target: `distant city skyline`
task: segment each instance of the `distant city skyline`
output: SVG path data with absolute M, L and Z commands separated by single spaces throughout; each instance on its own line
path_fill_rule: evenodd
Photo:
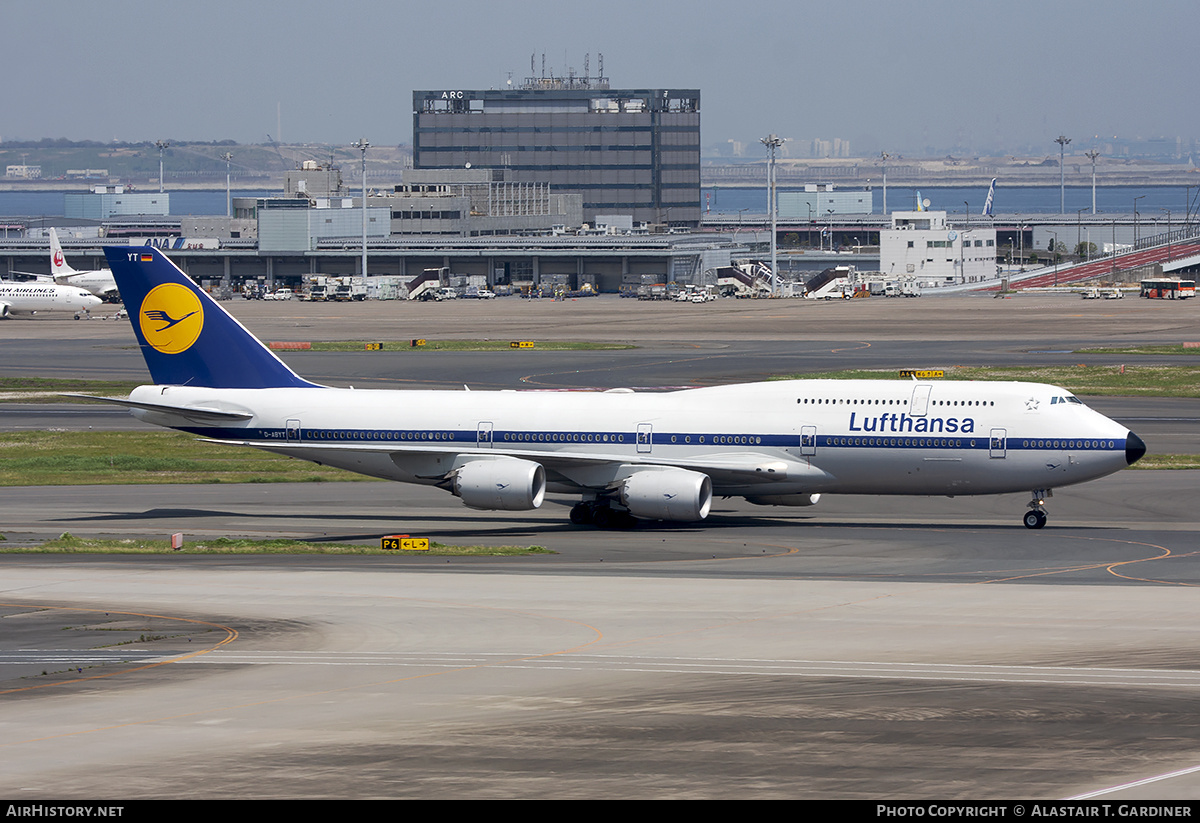
M 349 0 L 336 4 L 299 0 L 244 3 L 210 0 L 184 7 L 138 0 L 49 0 L 6 5 L 4 17 L 11 40 L 0 53 L 0 65 L 12 79 L 0 117 L 0 140 L 59 138 L 135 142 L 158 139 L 311 142 L 341 145 L 365 136 L 377 145 L 411 143 L 413 89 L 500 88 L 541 70 L 560 76 L 599 73 L 600 57 L 614 88 L 700 88 L 704 145 L 737 141 L 752 146 L 766 133 L 794 136 L 798 140 L 846 140 L 853 155 L 963 150 L 978 154 L 1057 154 L 1054 137 L 1066 133 L 1081 150 L 1100 140 L 1162 138 L 1194 144 L 1200 125 L 1185 61 L 1196 9 L 1188 0 L 1151 0 L 1134 8 L 1111 0 L 1016 0 L 1001 6 L 930 0 L 914 5 L 875 0 L 851 0 L 838 4 L 806 2 L 674 3 L 621 0 L 579 8 L 534 0 L 516 6 L 467 0 L 448 8 Z

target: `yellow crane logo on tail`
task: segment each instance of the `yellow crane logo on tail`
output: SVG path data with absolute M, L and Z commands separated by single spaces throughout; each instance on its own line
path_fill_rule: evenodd
M 141 304 L 139 323 L 143 337 L 152 348 L 164 354 L 178 354 L 190 348 L 198 338 L 203 328 L 203 309 L 199 298 L 188 288 L 180 284 L 168 283 L 157 286 L 151 290 Z

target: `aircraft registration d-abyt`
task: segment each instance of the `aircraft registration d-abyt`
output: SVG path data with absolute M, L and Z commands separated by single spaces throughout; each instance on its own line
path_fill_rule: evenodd
M 226 444 L 250 446 L 367 475 L 446 489 L 473 509 L 518 511 L 538 508 L 548 492 L 582 496 L 569 515 L 572 522 L 606 527 L 631 526 L 639 519 L 690 522 L 706 518 L 714 496 L 740 497 L 762 505 L 810 506 L 823 494 L 959 496 L 1032 491 L 1023 524 L 1035 529 L 1046 525 L 1044 501 L 1052 489 L 1103 477 L 1138 461 L 1147 450 L 1138 435 L 1086 406 L 1063 388 L 1033 383 L 873 380 L 798 380 L 643 393 L 623 389 L 585 393 L 494 391 L 357 390 L 319 386 L 298 376 L 155 248 L 115 247 L 104 249 L 155 385 L 137 387 L 128 398 L 112 399 L 146 421 Z

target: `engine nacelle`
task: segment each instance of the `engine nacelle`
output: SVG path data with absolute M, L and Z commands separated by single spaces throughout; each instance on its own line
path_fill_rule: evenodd
M 468 507 L 484 510 L 528 510 L 538 508 L 544 499 L 546 485 L 544 468 L 539 464 L 531 461 L 515 459 L 474 460 L 465 464 L 455 472 L 452 482 L 452 493 L 461 498 Z
M 680 469 L 640 471 L 624 479 L 619 494 L 620 501 L 635 517 L 673 521 L 695 521 L 704 519 L 710 510 L 712 495 L 711 479 L 706 475 L 698 472 Z
M 0 303 L 0 319 L 7 319 L 11 317 L 10 308 L 9 304 L 5 303 Z
M 759 505 L 783 506 L 802 507 L 816 505 L 821 496 L 819 493 L 809 494 L 765 495 L 746 498 L 748 502 Z

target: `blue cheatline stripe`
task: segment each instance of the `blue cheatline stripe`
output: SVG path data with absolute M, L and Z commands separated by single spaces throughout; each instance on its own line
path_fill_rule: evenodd
M 180 429 L 196 435 L 217 439 L 249 440 L 300 445 L 338 443 L 376 444 L 381 443 L 438 445 L 451 444 L 506 446 L 519 447 L 533 444 L 633 446 L 639 445 L 637 431 L 537 431 L 493 430 L 490 441 L 480 439 L 478 430 L 394 429 L 300 427 L 298 438 L 288 439 L 288 429 L 276 427 L 188 427 Z M 988 437 L 957 438 L 939 437 L 874 437 L 823 435 L 816 437 L 816 449 L 890 449 L 989 450 L 994 446 Z M 798 435 L 665 433 L 655 432 L 651 444 L 655 446 L 801 448 L 801 441 Z M 1069 439 L 1034 439 L 1009 437 L 995 447 L 1011 451 L 1124 451 L 1125 440 L 1091 438 Z

